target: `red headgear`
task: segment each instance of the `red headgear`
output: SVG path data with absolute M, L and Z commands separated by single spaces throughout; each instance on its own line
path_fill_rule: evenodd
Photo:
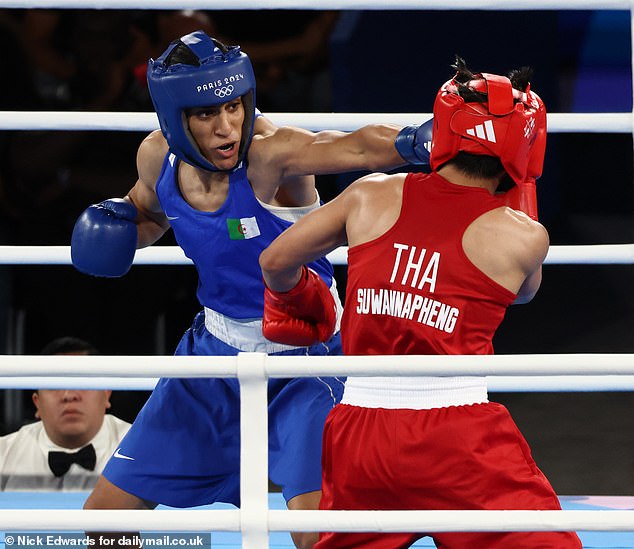
M 498 157 L 506 171 L 516 184 L 521 184 L 528 178 L 537 178 L 541 176 L 544 159 L 546 140 L 546 112 L 543 102 L 528 86 L 525 92 L 514 89 L 509 79 L 503 76 L 481 73 L 464 85 L 475 91 L 487 94 L 487 102 L 466 102 L 458 93 L 458 83 L 453 79 L 445 83 L 438 92 L 434 106 L 434 123 L 430 161 L 431 168 L 435 170 L 462 151 L 474 154 Z

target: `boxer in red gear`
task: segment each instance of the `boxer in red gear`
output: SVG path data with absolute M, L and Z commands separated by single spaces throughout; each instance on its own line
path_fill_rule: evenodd
M 307 216 L 283 233 L 259 256 L 266 284 L 280 292 L 293 287 L 303 263 L 342 244 L 349 244 L 347 289 L 341 333 L 345 355 L 435 354 L 493 354 L 493 336 L 511 304 L 530 302 L 541 284 L 541 267 L 550 241 L 544 227 L 525 213 L 509 208 L 497 193 L 501 183 L 519 185 L 541 173 L 545 140 L 545 108 L 529 87 L 529 70 L 513 71 L 509 77 L 472 73 L 458 57 L 455 77 L 440 89 L 435 104 L 430 174 L 373 174 L 356 181 L 334 200 Z M 556 493 L 532 459 L 530 449 L 504 406 L 488 400 L 485 377 L 354 377 L 347 378 L 342 401 L 329 414 L 324 432 L 321 509 L 335 510 L 460 510 L 561 509 Z M 428 534 L 441 549 L 578 549 L 582 546 L 575 532 L 458 532 Z M 425 533 L 322 533 L 315 549 L 405 549 Z

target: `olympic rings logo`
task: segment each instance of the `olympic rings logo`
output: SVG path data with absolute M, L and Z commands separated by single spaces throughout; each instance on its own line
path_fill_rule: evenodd
M 230 85 L 220 88 L 215 88 L 214 93 L 217 97 L 222 98 L 229 96 L 233 93 L 234 89 L 234 86 Z

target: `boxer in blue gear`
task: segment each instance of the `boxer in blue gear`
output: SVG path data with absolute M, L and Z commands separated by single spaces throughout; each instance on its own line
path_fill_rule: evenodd
M 228 47 L 199 31 L 175 40 L 159 58 L 148 63 L 148 86 L 162 128 L 143 139 L 137 154 L 138 179 L 124 200 L 129 209 L 116 200 L 90 207 L 78 220 L 72 236 L 72 260 L 78 269 L 95 276 L 120 276 L 128 270 L 134 249 L 152 245 L 171 227 L 180 246 L 196 266 L 199 275 L 198 298 L 203 307 L 177 348 L 176 355 L 234 355 L 241 351 L 261 351 L 273 354 L 340 354 L 339 328 L 328 342 L 310 347 L 294 347 L 266 341 L 261 332 L 264 290 L 258 259 L 262 250 L 291 223 L 320 204 L 313 174 L 392 169 L 406 164 L 394 144 L 401 127 L 383 124 L 369 125 L 352 132 L 324 131 L 316 133 L 293 127 L 277 127 L 255 110 L 255 81 L 249 58 L 237 46 Z M 86 502 L 85 509 L 149 509 L 160 503 L 184 507 L 221 501 L 239 505 L 239 393 L 236 379 L 161 379 Z M 341 396 L 342 383 L 337 378 L 301 378 L 269 381 L 269 475 L 281 487 L 289 509 L 318 509 L 321 481 L 321 440 L 324 418 Z M 330 263 L 322 257 L 310 265 L 327 284 L 341 309 Z M 311 547 L 318 535 L 298 532 L 292 536 L 297 547 Z M 414 146 L 407 135 L 400 140 L 405 147 Z M 131 239 L 131 223 L 137 233 Z

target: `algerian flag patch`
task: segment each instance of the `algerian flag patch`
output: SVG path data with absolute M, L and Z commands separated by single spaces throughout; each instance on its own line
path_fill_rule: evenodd
M 227 218 L 227 224 L 229 235 L 231 240 L 240 240 L 253 238 L 259 236 L 261 233 L 255 217 L 250 217 L 248 218 L 233 219 Z

